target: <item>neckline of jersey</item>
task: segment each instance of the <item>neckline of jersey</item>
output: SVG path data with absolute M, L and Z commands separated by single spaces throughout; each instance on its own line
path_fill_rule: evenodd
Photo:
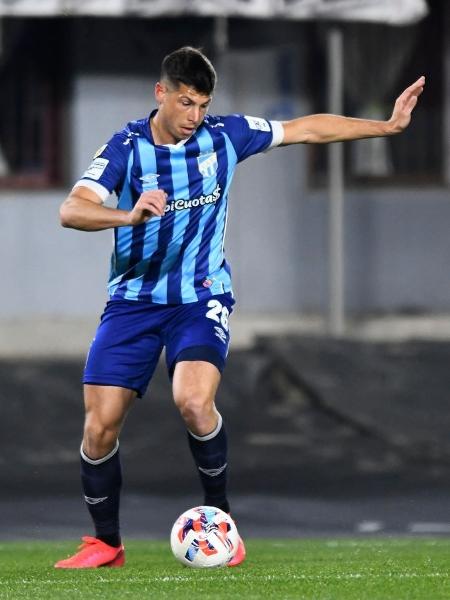
M 158 111 L 157 109 L 153 109 L 145 123 L 145 128 L 144 128 L 146 135 L 149 139 L 153 145 L 153 146 L 166 148 L 171 149 L 178 149 L 182 147 L 192 138 L 194 134 L 185 139 L 181 140 L 175 144 L 156 144 L 154 140 L 150 122 L 153 117 L 155 116 Z

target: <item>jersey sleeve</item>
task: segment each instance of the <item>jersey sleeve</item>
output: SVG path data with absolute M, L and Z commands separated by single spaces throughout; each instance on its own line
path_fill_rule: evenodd
M 239 162 L 254 154 L 266 151 L 279 145 L 283 139 L 283 128 L 281 122 L 275 121 L 270 121 L 263 118 L 255 117 L 244 115 L 230 115 L 223 118 L 224 128 L 230 139 L 236 152 Z
M 126 176 L 129 156 L 132 146 L 127 128 L 113 135 L 111 139 L 97 150 L 90 165 L 75 185 L 74 188 L 81 185 L 91 189 L 100 196 L 103 202 L 115 190 L 120 190 Z

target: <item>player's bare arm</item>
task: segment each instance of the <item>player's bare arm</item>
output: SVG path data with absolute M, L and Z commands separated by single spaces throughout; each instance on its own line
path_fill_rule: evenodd
M 316 114 L 298 118 L 283 123 L 284 135 L 282 145 L 298 143 L 327 143 L 354 140 L 364 138 L 388 136 L 400 133 L 410 124 L 411 114 L 424 88 L 426 78 L 422 76 L 402 92 L 395 102 L 393 111 L 389 120 L 383 121 L 355 118 L 329 114 Z
M 138 225 L 146 222 L 155 216 L 163 217 L 165 210 L 167 195 L 163 190 L 155 190 L 144 192 L 140 197 L 131 211 L 116 209 L 104 206 L 100 197 L 90 189 L 84 186 L 77 186 L 69 195 L 60 207 L 60 218 L 62 226 L 85 231 L 97 231 L 117 227 Z

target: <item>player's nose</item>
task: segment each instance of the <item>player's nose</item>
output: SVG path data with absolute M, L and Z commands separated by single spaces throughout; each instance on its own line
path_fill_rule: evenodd
M 193 106 L 192 106 L 189 113 L 189 119 L 192 123 L 196 123 L 199 121 L 200 117 L 200 111 L 199 107 Z

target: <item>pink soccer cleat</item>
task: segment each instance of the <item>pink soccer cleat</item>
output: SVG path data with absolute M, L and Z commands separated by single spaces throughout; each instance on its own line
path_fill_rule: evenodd
M 239 537 L 239 542 L 237 551 L 233 558 L 227 563 L 227 567 L 232 567 L 240 565 L 245 559 L 246 557 L 246 552 L 245 547 L 243 541 L 241 537 Z
M 77 552 L 71 557 L 59 561 L 55 564 L 55 568 L 68 569 L 78 569 L 104 567 L 122 567 L 125 563 L 125 555 L 124 546 L 114 547 L 109 545 L 94 537 L 84 536 L 82 539 L 83 543 L 79 547 Z

